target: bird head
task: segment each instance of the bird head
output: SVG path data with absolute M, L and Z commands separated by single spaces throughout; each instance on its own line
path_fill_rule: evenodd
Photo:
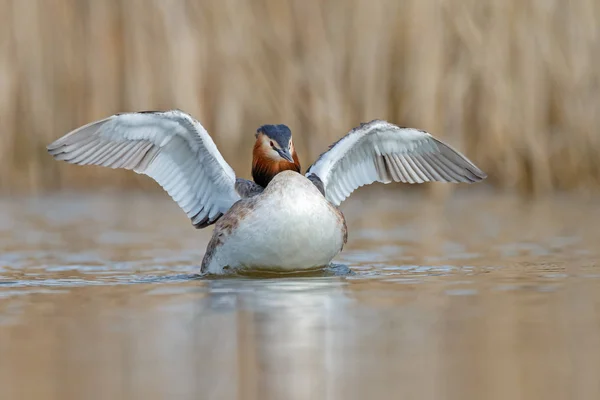
M 259 148 L 263 155 L 277 162 L 284 160 L 293 163 L 292 153 L 293 149 L 292 138 L 290 129 L 286 125 L 281 124 L 277 125 L 264 125 L 257 129 L 256 137 Z
M 264 187 L 278 173 L 285 170 L 294 170 L 300 173 L 300 164 L 294 148 L 291 131 L 286 125 L 281 124 L 277 125 L 264 125 L 258 128 L 255 135 L 256 139 L 253 154 L 253 167 L 252 172 L 255 182 Z

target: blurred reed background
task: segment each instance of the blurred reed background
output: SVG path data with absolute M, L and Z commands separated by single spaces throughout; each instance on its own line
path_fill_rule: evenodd
M 192 114 L 209 130 L 227 160 L 241 176 L 248 177 L 254 129 L 264 123 L 286 123 L 294 130 L 304 168 L 329 144 L 358 123 L 377 118 L 427 130 L 462 150 L 489 174 L 489 183 L 503 189 L 532 193 L 589 189 L 600 185 L 600 1 L 591 0 L 198 0 L 0 0 L 0 191 L 5 192 L 36 192 L 52 189 L 105 187 L 159 189 L 150 179 L 130 172 L 73 166 L 51 160 L 44 146 L 75 127 L 120 111 L 179 108 Z

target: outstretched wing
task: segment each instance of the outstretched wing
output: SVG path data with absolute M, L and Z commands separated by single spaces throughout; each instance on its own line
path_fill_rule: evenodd
M 385 121 L 375 120 L 359 126 L 331 146 L 328 151 L 322 154 L 308 170 L 305 175 L 314 182 L 321 184 L 326 198 L 337 206 L 359 187 L 375 182 L 390 183 L 391 181 L 409 183 L 419 183 L 435 181 L 442 182 L 460 182 L 471 183 L 481 181 L 487 175 L 464 156 L 426 132 L 410 128 L 402 128 Z
M 176 110 L 162 112 L 138 112 L 117 114 L 81 127 L 55 141 L 47 147 L 49 152 L 55 159 L 81 165 L 98 165 L 113 168 L 125 168 L 149 176 L 159 183 L 187 214 L 196 228 L 203 228 L 213 223 L 241 198 L 235 188 L 235 173 L 222 157 L 212 139 L 200 123 L 184 112 Z

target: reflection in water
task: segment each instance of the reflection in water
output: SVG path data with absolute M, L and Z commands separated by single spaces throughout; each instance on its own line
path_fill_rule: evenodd
M 89 399 L 174 398 L 305 399 L 309 398 L 380 399 L 400 398 L 505 399 L 532 399 L 597 398 L 600 394 L 600 277 L 597 229 L 600 213 L 591 201 L 555 198 L 534 203 L 488 196 L 458 197 L 444 204 L 424 203 L 414 195 L 402 196 L 401 203 L 383 190 L 380 197 L 353 196 L 343 208 L 349 222 L 349 244 L 336 261 L 350 267 L 354 274 L 328 273 L 309 276 L 213 279 L 196 275 L 211 230 L 196 231 L 169 199 L 137 196 L 98 197 L 74 196 L 5 200 L 0 205 L 0 399 Z

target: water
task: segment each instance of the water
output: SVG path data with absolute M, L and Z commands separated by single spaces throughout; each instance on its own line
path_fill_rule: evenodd
M 591 399 L 600 397 L 600 211 L 598 200 L 561 196 L 534 201 L 471 191 L 458 193 L 445 203 L 373 187 L 353 195 L 343 206 L 349 225 L 349 242 L 331 271 L 308 276 L 212 279 L 197 275 L 210 230 L 195 231 L 180 209 L 163 195 L 68 194 L 34 198 L 0 199 L 0 398 L 5 399 L 192 399 L 393 399 Z

